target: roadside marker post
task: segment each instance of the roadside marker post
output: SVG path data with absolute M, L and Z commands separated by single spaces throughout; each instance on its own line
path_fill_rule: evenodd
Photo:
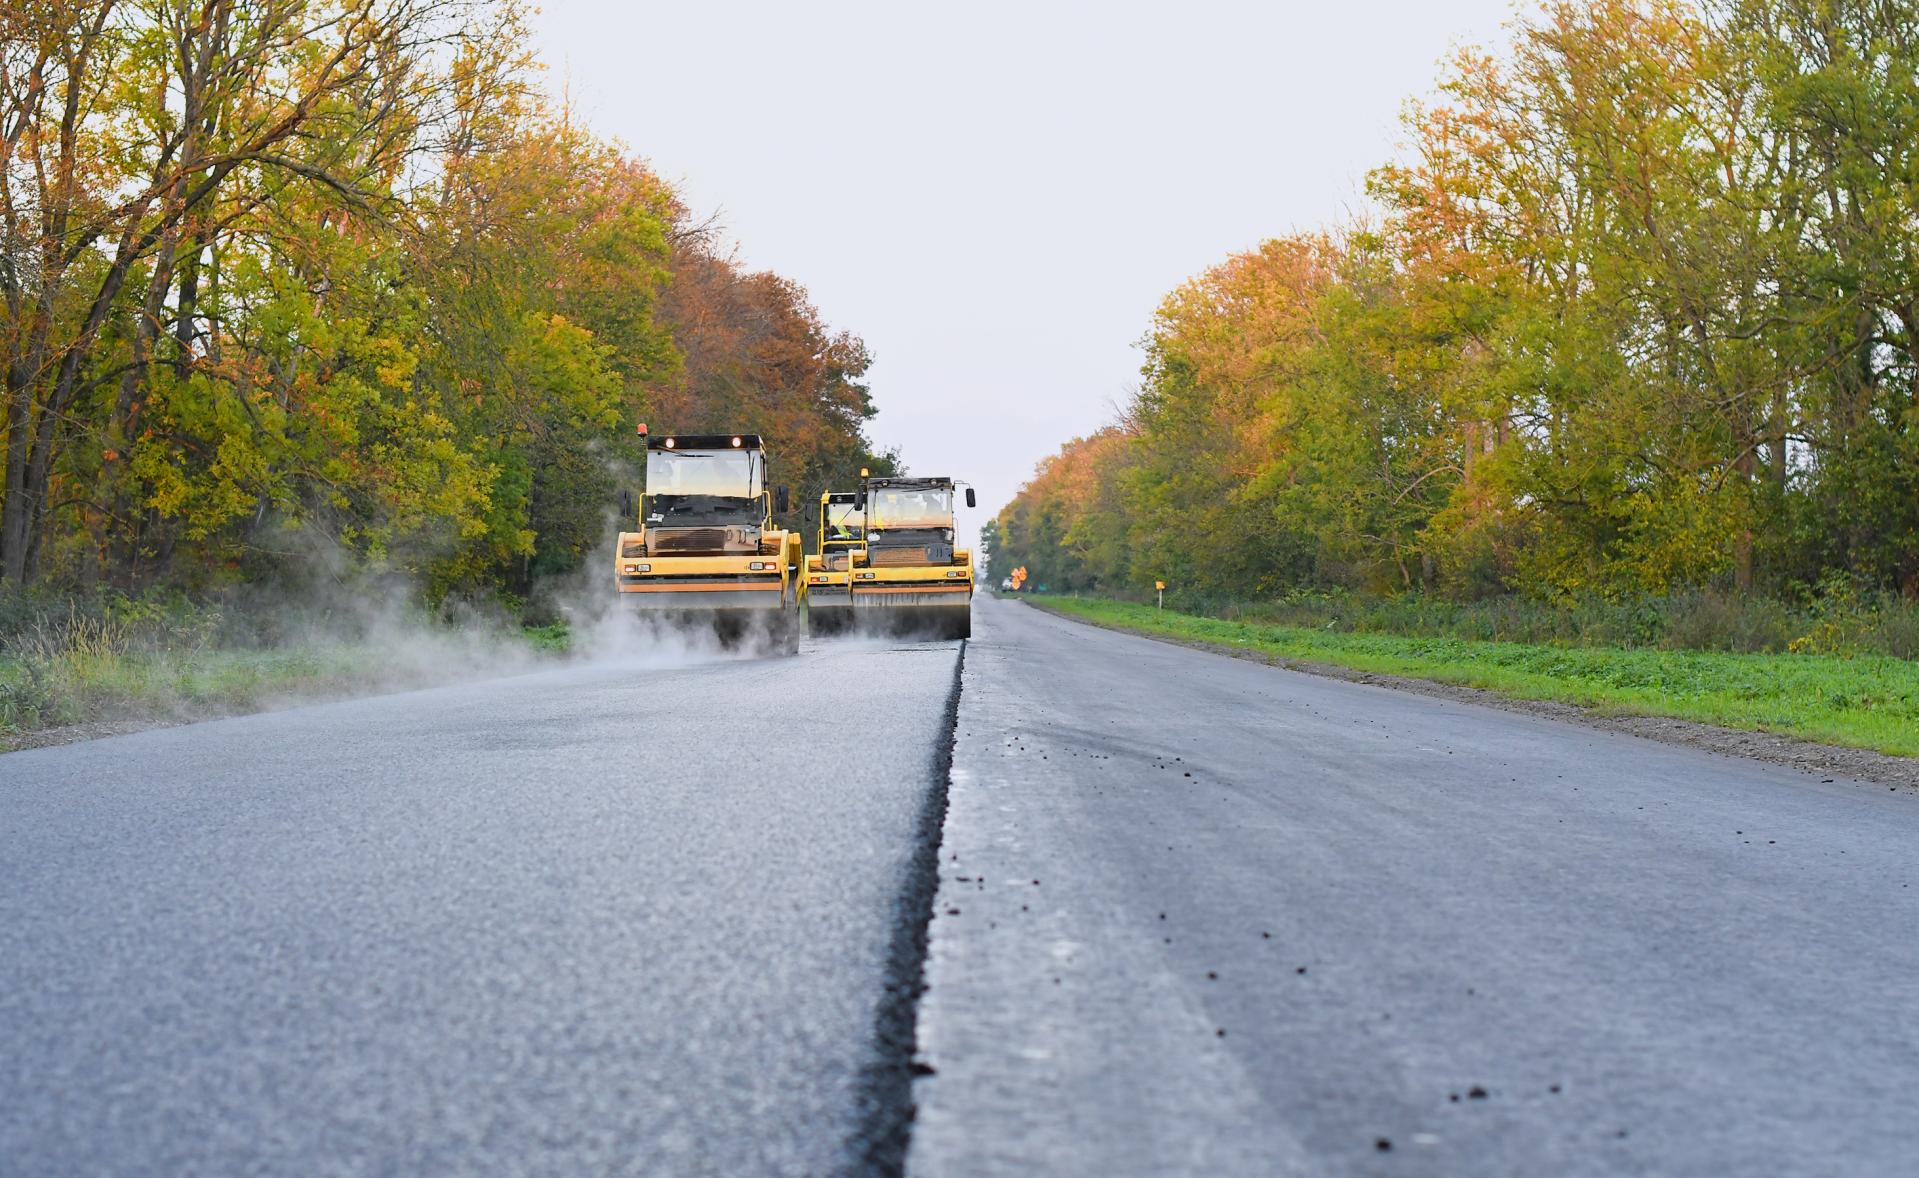
M 1157 602 L 1156 609 L 1163 610 L 1163 599 L 1165 587 L 1165 582 L 1162 580 L 1156 580 L 1155 584 L 1157 596 Z

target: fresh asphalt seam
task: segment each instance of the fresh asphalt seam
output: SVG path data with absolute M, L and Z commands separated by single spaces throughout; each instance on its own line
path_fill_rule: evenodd
M 967 641 L 961 641 L 945 712 L 945 738 L 936 745 L 927 793 L 918 819 L 911 856 L 907 864 L 884 972 L 882 997 L 875 1018 L 875 1058 L 860 1076 L 858 1094 L 861 1122 L 853 1142 L 847 1173 L 888 1177 L 903 1175 L 915 1114 L 913 1082 L 916 1076 L 917 1010 L 924 986 L 924 969 L 939 880 L 939 856 L 947 810 Z

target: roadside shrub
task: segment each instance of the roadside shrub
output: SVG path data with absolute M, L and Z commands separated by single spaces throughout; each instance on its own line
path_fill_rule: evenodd
M 52 670 L 45 662 L 34 659 L 22 659 L 13 662 L 11 666 L 0 665 L 0 729 L 24 730 L 64 720 L 61 698 L 56 691 Z
M 1738 653 L 1882 654 L 1904 659 L 1919 658 L 1919 604 L 1888 593 L 1862 593 L 1848 580 L 1832 579 L 1795 600 L 1705 591 L 1659 597 L 1593 598 L 1557 603 L 1516 595 L 1461 602 L 1413 594 L 1379 597 L 1343 592 L 1296 592 L 1265 600 L 1198 598 L 1169 593 L 1168 608 L 1192 615 L 1331 632 L 1566 646 L 1716 651 Z
M 1861 643 L 1864 648 L 1907 660 L 1919 659 L 1919 603 L 1901 599 L 1896 608 L 1884 611 L 1875 621 Z
M 1713 594 L 1696 594 L 1675 599 L 1667 613 L 1663 638 L 1657 645 L 1673 649 L 1713 650 L 1742 653 L 1780 652 L 1788 649 L 1798 627 L 1793 610 L 1784 603 L 1764 598 L 1744 598 Z

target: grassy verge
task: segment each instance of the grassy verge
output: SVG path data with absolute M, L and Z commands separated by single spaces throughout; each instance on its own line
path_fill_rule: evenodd
M 1247 649 L 1279 658 L 1483 688 L 1514 698 L 1563 702 L 1615 713 L 1671 717 L 1740 729 L 1766 731 L 1902 756 L 1919 756 L 1919 663 L 1886 656 L 1845 657 L 1814 654 L 1742 654 L 1708 651 L 1609 648 L 1337 632 L 1194 616 L 1104 599 L 1051 597 L 1031 599 L 1034 604 L 1091 622 L 1144 633 Z
M 565 653 L 569 637 L 563 625 L 525 630 L 524 638 L 463 642 L 444 636 L 417 638 L 409 643 L 334 642 L 301 644 L 268 649 L 226 648 L 197 644 L 167 646 L 128 640 L 122 628 L 81 619 L 0 648 L 0 753 L 38 741 L 35 736 L 51 729 L 175 723 L 257 711 L 287 703 L 410 688 L 529 665 L 541 658 Z
M 1840 577 L 1790 598 L 1702 591 L 1612 599 L 1589 598 L 1557 603 L 1513 594 L 1459 602 L 1415 593 L 1392 595 L 1297 590 L 1275 597 L 1210 599 L 1182 593 L 1178 607 L 1187 614 L 1303 629 L 1567 646 L 1839 655 L 1886 655 L 1908 659 L 1919 658 L 1919 602 L 1884 592 L 1867 591 Z

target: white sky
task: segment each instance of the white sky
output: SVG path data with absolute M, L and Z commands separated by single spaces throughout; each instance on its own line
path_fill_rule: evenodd
M 997 511 L 1045 454 L 1104 423 L 1138 380 L 1139 341 L 1160 298 L 1188 276 L 1267 237 L 1330 223 L 1360 203 L 1365 172 L 1394 155 L 1404 101 L 1429 92 L 1441 62 L 1458 45 L 1499 43 L 1511 0 L 1349 0 L 1345 3 L 977 1 L 944 7 L 904 0 L 706 0 L 671 4 L 550 0 L 534 21 L 553 79 L 593 128 L 622 141 L 680 187 L 695 213 L 717 212 L 750 266 L 772 269 L 805 285 L 828 323 L 860 334 L 874 352 L 875 442 L 899 446 L 912 473 L 967 478 L 979 487 L 980 507 L 961 521 L 967 532 Z

